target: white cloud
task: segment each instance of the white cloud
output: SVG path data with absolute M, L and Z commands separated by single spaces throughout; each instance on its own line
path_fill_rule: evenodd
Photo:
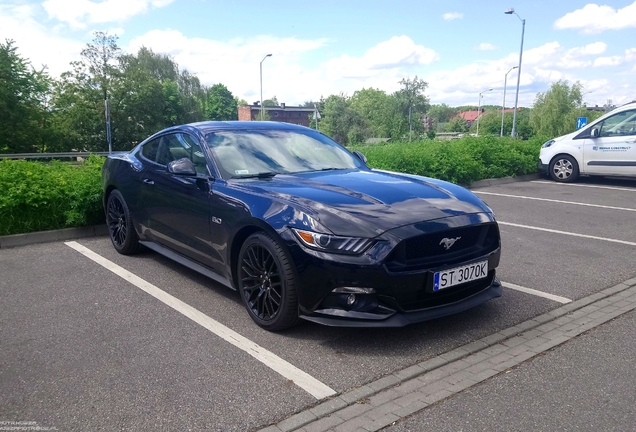
M 593 43 L 581 47 L 567 48 L 555 41 L 524 51 L 520 83 L 519 106 L 532 106 L 537 93 L 547 91 L 551 84 L 559 80 L 567 80 L 571 83 L 578 81 L 584 86 L 585 91 L 594 91 L 590 101 L 602 104 L 606 98 L 619 99 L 623 91 L 617 92 L 619 84 L 612 79 L 597 79 L 587 80 L 582 77 L 582 71 L 578 67 L 587 68 L 592 66 L 594 62 L 590 57 L 606 51 L 607 47 L 604 43 Z M 477 104 L 477 94 L 492 87 L 493 91 L 484 93 L 483 104 L 501 104 L 502 100 L 505 74 L 518 63 L 518 53 L 512 53 L 498 60 L 477 62 L 463 66 L 453 70 L 438 70 L 423 77 L 429 84 L 429 95 L 434 104 L 444 102 L 450 105 Z M 514 70 L 507 75 L 508 92 L 506 105 L 510 104 L 509 96 L 516 85 L 518 71 Z M 625 58 L 630 55 L 636 58 L 636 49 L 626 50 Z
M 176 30 L 154 30 L 132 40 L 126 50 L 131 53 L 136 53 L 141 46 L 145 46 L 158 53 L 169 54 L 182 67 L 197 75 L 203 84 L 210 85 L 217 83 L 223 83 L 237 96 L 252 102 L 259 99 L 259 65 L 265 55 L 271 52 L 272 56 L 263 62 L 263 91 L 265 99 L 276 95 L 278 100 L 290 104 L 302 102 L 313 97 L 316 90 L 323 82 L 317 71 L 308 71 L 299 66 L 300 58 L 305 54 L 327 44 L 328 39 L 305 40 L 294 38 L 279 38 L 271 36 L 260 36 L 248 39 L 239 38 L 226 41 L 218 41 L 200 38 L 189 38 Z
M 443 19 L 447 21 L 457 20 L 458 19 L 462 19 L 463 17 L 463 13 L 455 12 L 451 12 L 443 14 Z
M 360 57 L 345 55 L 331 59 L 311 69 L 301 66 L 304 55 L 329 43 L 328 39 L 304 40 L 293 38 L 278 38 L 270 36 L 222 41 L 187 37 L 175 30 L 154 30 L 131 41 L 128 51 L 135 52 L 143 45 L 158 52 L 170 54 L 180 66 L 194 73 L 207 85 L 220 82 L 226 85 L 234 94 L 251 102 L 260 98 L 259 77 L 259 64 L 265 54 L 273 53 L 263 64 L 263 96 L 267 98 L 276 95 L 279 101 L 294 104 L 332 94 L 344 93 L 349 94 L 364 87 L 380 88 L 388 92 L 399 89 L 399 79 L 415 75 L 413 69 L 436 61 L 439 57 L 435 51 L 415 43 L 407 36 L 397 36 L 371 47 Z
M 480 43 L 476 48 L 475 46 L 475 50 L 486 51 L 496 50 L 498 48 L 494 45 L 489 43 Z
M 0 5 L 0 40 L 10 39 L 14 40 L 20 56 L 30 60 L 34 68 L 39 69 L 44 65 L 48 66 L 48 71 L 52 76 L 56 76 L 70 69 L 69 62 L 78 59 L 80 52 L 84 46 L 81 42 L 67 39 L 59 35 L 54 29 L 46 28 L 36 18 L 38 9 L 35 5 L 8 6 Z
M 554 24 L 555 29 L 582 29 L 582 32 L 588 34 L 596 34 L 608 30 L 616 30 L 636 27 L 636 1 L 632 4 L 620 9 L 615 9 L 606 5 L 601 6 L 592 3 L 565 15 L 557 20 Z
M 594 67 L 611 66 L 616 66 L 621 64 L 623 60 L 624 59 L 620 56 L 613 56 L 609 57 L 600 57 L 595 59 L 593 65 Z
M 51 17 L 68 24 L 73 28 L 79 29 L 86 28 L 87 24 L 114 22 L 120 22 L 128 19 L 136 15 L 145 13 L 152 8 L 158 8 L 166 6 L 174 0 L 105 0 L 100 2 L 96 2 L 88 0 L 45 0 L 42 5 L 49 15 Z

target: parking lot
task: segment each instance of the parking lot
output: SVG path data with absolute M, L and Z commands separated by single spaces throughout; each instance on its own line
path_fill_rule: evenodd
M 251 321 L 236 293 L 149 250 L 130 258 L 116 253 L 107 237 L 98 237 L 0 250 L 0 421 L 36 422 L 39 426 L 67 430 L 254 430 L 290 416 L 333 394 L 342 393 L 507 328 L 636 276 L 636 180 L 582 179 L 576 184 L 559 184 L 546 180 L 510 183 L 473 190 L 494 210 L 501 229 L 503 253 L 498 275 L 505 288 L 503 297 L 459 315 L 399 329 L 354 329 L 325 327 L 306 322 L 291 330 L 279 334 L 264 332 Z

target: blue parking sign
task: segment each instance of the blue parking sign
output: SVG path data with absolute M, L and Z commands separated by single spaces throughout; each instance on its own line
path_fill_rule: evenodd
M 577 120 L 576 126 L 577 130 L 587 125 L 587 118 L 585 117 L 578 117 Z

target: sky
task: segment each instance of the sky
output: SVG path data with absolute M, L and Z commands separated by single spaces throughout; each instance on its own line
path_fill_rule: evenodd
M 0 0 L 0 40 L 13 39 L 20 54 L 38 68 L 45 65 L 52 77 L 71 69 L 69 62 L 80 59 L 80 50 L 93 39 L 93 31 L 105 31 L 118 37 L 118 44 L 126 53 L 135 53 L 143 46 L 171 56 L 181 67 L 197 75 L 204 85 L 224 84 L 234 95 L 251 103 L 260 100 L 260 66 L 264 100 L 276 96 L 279 102 L 296 105 L 333 94 L 351 95 L 362 88 L 375 88 L 391 93 L 399 89 L 400 79 L 418 77 L 428 82 L 426 94 L 434 104 L 476 105 L 482 91 L 481 105 L 502 105 L 506 83 L 506 107 L 514 106 L 518 74 L 519 56 L 523 30 L 523 47 L 518 106 L 531 107 L 538 93 L 547 91 L 556 80 L 579 81 L 583 86 L 583 98 L 588 106 L 626 103 L 636 98 L 636 0 L 614 0 L 595 3 L 582 0 L 491 0 L 477 1 L 455 0 L 305 0 L 295 1 L 239 0 Z M 504 14 L 512 6 L 515 14 Z

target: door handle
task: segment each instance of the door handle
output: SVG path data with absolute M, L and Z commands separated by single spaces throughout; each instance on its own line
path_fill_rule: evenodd
M 634 139 L 629 139 L 624 142 L 631 144 L 636 143 L 636 138 L 632 138 Z
M 143 181 L 145 184 L 154 185 L 154 181 L 149 179 L 143 179 Z

